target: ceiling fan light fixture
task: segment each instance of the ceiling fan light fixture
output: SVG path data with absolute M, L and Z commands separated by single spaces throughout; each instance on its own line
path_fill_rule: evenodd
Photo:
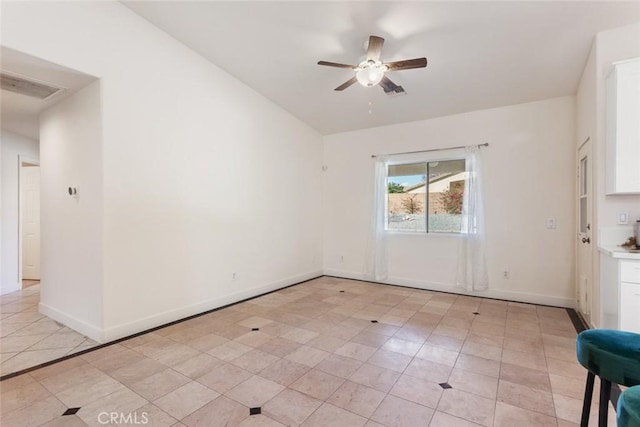
M 385 75 L 387 71 L 395 71 L 419 68 L 423 68 L 427 66 L 427 57 L 403 60 L 386 63 L 382 63 L 379 59 L 384 42 L 384 38 L 371 35 L 366 50 L 366 59 L 358 65 L 353 65 L 324 61 L 318 61 L 318 65 L 349 69 L 356 72 L 351 78 L 333 90 L 340 92 L 352 86 L 357 82 L 366 87 L 381 86 L 385 93 L 390 96 L 402 95 L 406 93 L 402 86 L 397 85 Z
M 372 60 L 366 61 L 360 64 L 356 73 L 356 77 L 359 83 L 363 86 L 367 87 L 371 87 L 377 85 L 382 79 L 386 70 L 385 66 Z

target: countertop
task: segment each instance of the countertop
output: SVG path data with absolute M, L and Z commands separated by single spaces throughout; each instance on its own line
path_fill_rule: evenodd
M 640 251 L 636 252 L 632 252 L 620 246 L 614 245 L 606 245 L 598 247 L 599 251 L 608 255 L 614 258 L 623 259 L 636 260 L 640 260 Z

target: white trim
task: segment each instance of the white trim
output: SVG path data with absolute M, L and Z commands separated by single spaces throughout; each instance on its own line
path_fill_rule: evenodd
M 466 292 L 462 289 L 449 284 L 411 279 L 398 277 L 389 277 L 387 280 L 374 283 L 404 286 L 419 289 L 434 291 L 439 291 L 464 295 L 489 298 L 512 301 L 546 305 L 558 307 L 575 308 L 575 301 L 571 298 L 567 298 L 537 294 L 510 291 L 506 290 L 490 289 L 486 291 Z M 339 270 L 327 269 L 324 272 L 325 275 L 349 279 L 371 281 L 365 274 L 357 273 Z
M 39 305 L 39 312 L 56 321 L 100 343 L 104 342 L 101 338 L 103 334 L 100 329 L 83 321 L 62 312 L 57 309 L 40 302 Z
M 18 155 L 21 167 L 22 163 L 28 163 L 34 165 L 40 166 L 40 160 L 36 158 L 20 154 Z
M 635 62 L 639 60 L 639 58 L 633 58 L 629 59 L 612 62 L 608 70 L 605 70 L 604 75 L 605 79 L 607 79 L 612 72 L 617 69 L 618 66 L 621 65 L 628 63 Z M 620 193 L 615 193 L 618 194 L 622 194 Z
M 579 152 L 583 146 L 589 142 L 590 140 L 590 136 L 588 136 L 582 144 L 578 147 L 577 151 Z
M 460 238 L 464 234 L 460 232 L 443 232 L 435 231 L 437 232 L 417 231 L 413 231 L 389 229 L 385 229 L 386 233 L 391 236 L 397 235 L 398 236 L 430 236 L 428 237 L 439 236 L 453 237 Z
M 17 264 L 18 289 L 22 289 L 22 273 L 23 243 L 22 245 L 23 238 L 22 234 L 23 230 L 22 206 L 23 202 L 22 195 L 22 171 L 23 163 L 27 163 L 40 166 L 40 160 L 24 155 L 18 154 L 18 240 L 18 249 L 17 256 L 18 260 Z
M 318 270 L 276 281 L 266 285 L 256 287 L 242 291 L 204 301 L 199 303 L 170 310 L 109 328 L 102 331 L 102 336 L 100 342 L 107 342 L 132 335 L 162 325 L 227 305 L 231 304 L 304 281 L 316 278 L 323 275 L 322 271 Z
M 324 269 L 324 275 L 329 276 L 340 278 L 357 280 L 361 280 L 371 282 L 373 281 L 365 274 L 363 273 L 357 273 L 349 271 L 332 269 Z

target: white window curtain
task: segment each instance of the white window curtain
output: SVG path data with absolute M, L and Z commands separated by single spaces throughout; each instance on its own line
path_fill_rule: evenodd
M 387 156 L 379 156 L 375 158 L 375 173 L 373 205 L 373 212 L 369 236 L 367 260 L 367 275 L 370 280 L 377 281 L 382 281 L 386 280 L 388 275 L 387 242 L 387 234 L 385 231 L 385 227 L 387 220 L 387 180 L 388 162 L 389 160 Z
M 484 201 L 482 175 L 481 149 L 477 146 L 470 146 L 466 148 L 465 156 L 466 172 L 468 176 L 464 189 L 461 231 L 456 283 L 467 291 L 481 291 L 489 288 L 486 264 L 486 245 L 484 219 Z

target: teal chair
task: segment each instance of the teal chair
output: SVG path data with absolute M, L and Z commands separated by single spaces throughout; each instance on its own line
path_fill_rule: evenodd
M 628 389 L 623 392 L 618 399 L 617 412 L 617 427 L 640 427 L 640 386 L 636 386 Z
M 599 329 L 589 329 L 578 334 L 576 347 L 578 360 L 588 371 L 581 422 L 581 427 L 587 427 L 592 399 L 595 377 L 599 376 L 601 381 L 599 412 L 599 427 L 606 427 L 611 388 L 612 383 L 623 385 L 629 387 L 640 385 L 640 335 L 623 331 Z

